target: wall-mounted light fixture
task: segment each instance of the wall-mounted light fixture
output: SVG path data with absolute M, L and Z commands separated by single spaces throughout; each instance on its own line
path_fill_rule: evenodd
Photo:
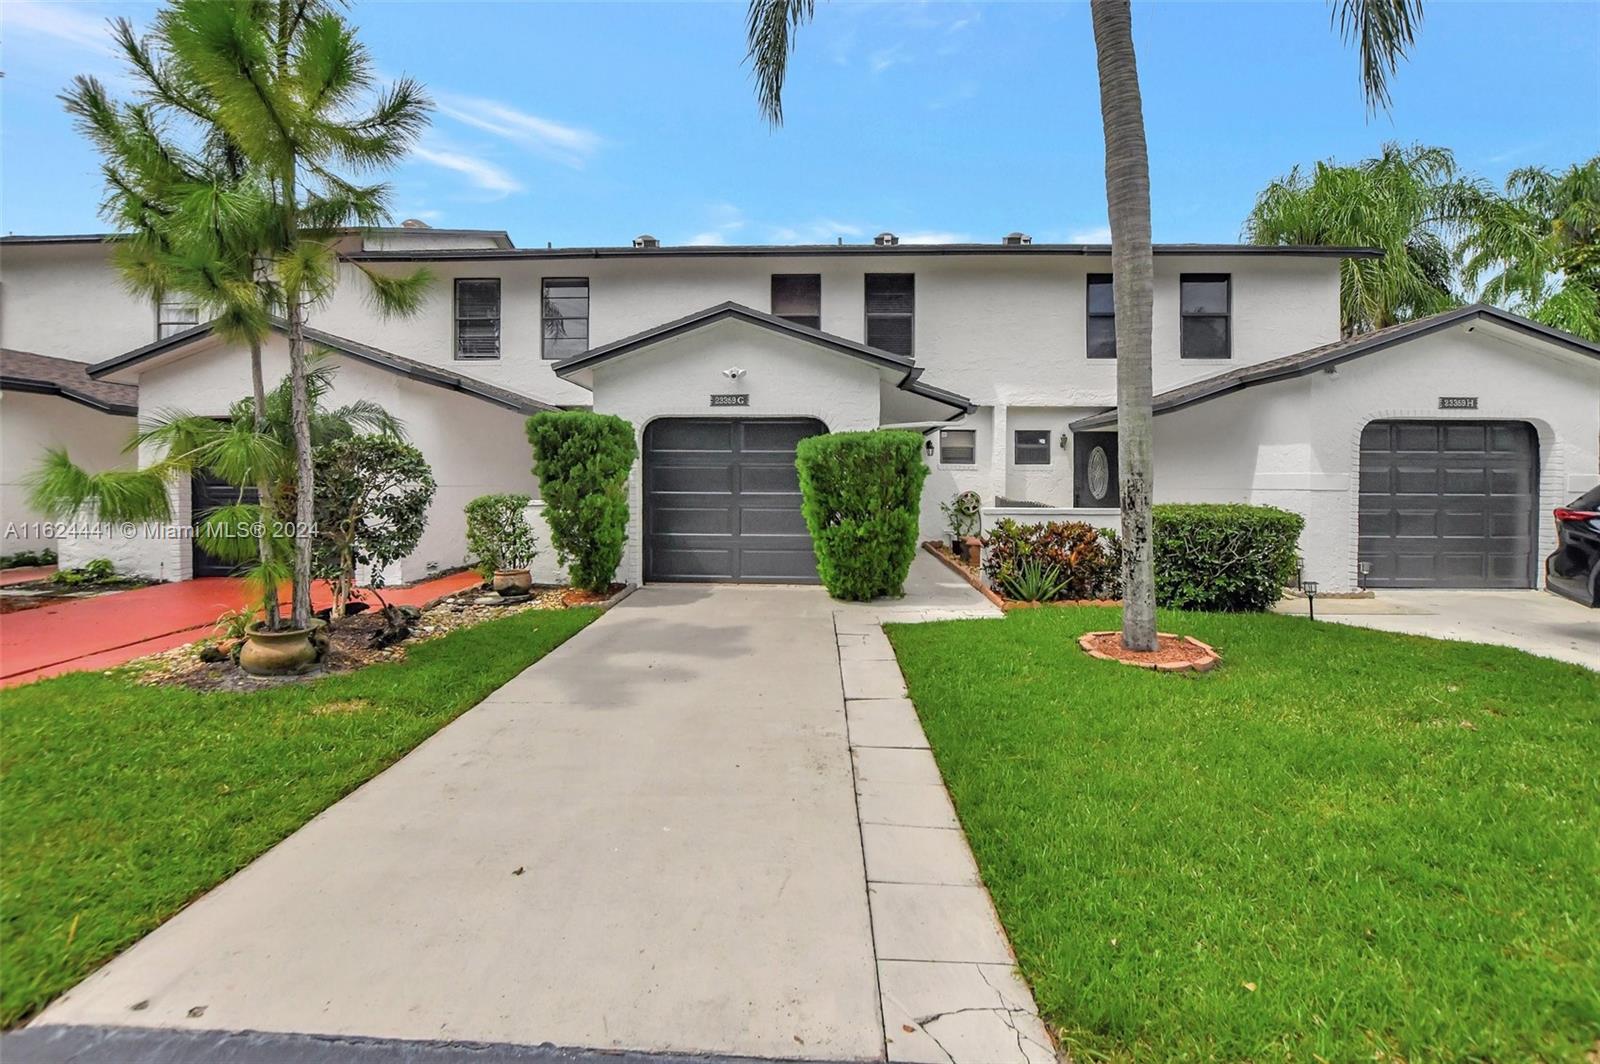
M 1059 440 L 1059 447 L 1064 451 L 1069 449 L 1070 434 L 1066 432 L 1061 432 Z
M 935 450 L 935 444 L 933 438 L 930 436 L 925 439 L 925 455 L 929 457 L 933 457 Z

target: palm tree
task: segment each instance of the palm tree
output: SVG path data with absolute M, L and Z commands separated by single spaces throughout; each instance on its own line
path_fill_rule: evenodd
M 1150 538 L 1150 512 L 1153 468 L 1150 341 L 1153 265 L 1147 151 L 1132 35 L 1130 0 L 1091 0 L 1091 15 L 1096 43 L 1106 149 L 1107 199 L 1111 231 L 1118 360 L 1119 485 L 1122 495 L 1124 601 L 1122 639 L 1128 649 L 1151 650 L 1156 648 L 1154 580 Z M 1389 106 L 1388 81 L 1413 42 L 1415 26 L 1421 16 L 1421 0 L 1332 0 L 1342 36 L 1359 48 L 1363 88 L 1369 111 Z M 747 18 L 747 59 L 754 67 L 760 110 L 773 125 L 782 123 L 782 92 L 795 29 L 813 18 L 816 0 L 750 0 Z
M 1391 143 L 1383 146 L 1380 156 L 1349 165 L 1318 161 L 1308 176 L 1298 166 L 1262 190 L 1244 226 L 1244 237 L 1252 243 L 1376 247 L 1384 252 L 1380 259 L 1346 259 L 1341 264 L 1341 332 L 1347 337 L 1438 312 L 1459 304 L 1453 277 L 1455 243 L 1484 194 L 1479 185 L 1460 176 L 1449 149 L 1416 145 L 1405 147 Z
M 172 410 L 143 425 L 129 447 L 143 449 L 153 459 L 139 469 L 89 473 L 74 464 L 64 449 L 51 449 L 29 480 L 31 506 L 65 520 L 90 506 L 99 520 L 111 523 L 170 520 L 170 481 L 204 472 L 235 487 L 235 501 L 208 513 L 195 530 L 200 547 L 226 562 L 247 566 L 246 577 L 259 593 L 263 613 L 270 619 L 277 608 L 278 589 L 290 575 L 293 540 L 282 533 L 296 507 L 296 458 L 294 440 L 292 380 L 287 377 L 270 392 L 237 401 L 223 420 Z M 403 438 L 403 427 L 387 410 L 371 400 L 359 400 L 332 410 L 323 404 L 334 388 L 334 365 L 313 356 L 305 374 L 309 430 L 313 447 L 365 433 Z M 248 501 L 245 489 L 266 485 L 256 502 Z
M 1479 291 L 1479 298 L 1510 308 L 1544 323 L 1593 340 L 1600 340 L 1600 155 L 1558 174 L 1537 166 L 1518 169 L 1507 177 L 1504 194 L 1486 193 L 1476 207 L 1461 246 L 1463 283 Z
M 305 317 L 331 295 L 338 278 L 337 240 L 348 227 L 384 224 L 389 190 L 383 183 L 361 184 L 343 175 L 386 167 L 402 158 L 426 122 L 430 105 L 417 82 L 404 78 L 376 94 L 370 59 L 347 23 L 326 0 L 173 0 L 156 16 L 150 41 L 138 42 L 124 24 L 115 29 L 144 102 L 117 106 L 93 78 L 79 78 L 68 100 L 103 148 L 130 129 L 138 135 L 128 155 L 108 153 L 107 178 L 114 218 L 148 218 L 148 238 L 131 245 L 129 270 L 141 259 L 150 262 L 149 284 L 194 294 L 212 309 L 249 309 L 239 335 L 259 334 L 268 310 L 286 318 L 290 359 L 290 405 L 295 494 L 292 623 L 296 628 L 309 624 L 313 490 Z M 399 276 L 376 273 L 358 263 L 380 314 L 413 314 L 432 278 L 423 270 Z M 175 191 L 185 206 L 207 197 L 215 208 L 168 216 L 164 197 L 144 198 L 144 166 L 157 167 L 168 153 L 182 164 L 155 187 Z M 239 220 L 238 232 L 196 235 L 206 218 Z M 212 282 L 229 287 L 230 299 L 215 298 Z

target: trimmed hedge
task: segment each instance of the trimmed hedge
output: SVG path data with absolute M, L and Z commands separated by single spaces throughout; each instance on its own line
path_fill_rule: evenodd
M 1299 538 L 1305 523 L 1301 515 L 1274 507 L 1238 504 L 1164 504 L 1153 507 L 1153 544 L 1157 603 L 1163 607 L 1214 612 L 1263 612 L 1281 597 L 1282 588 L 1293 578 Z
M 637 455 L 634 426 L 622 418 L 583 411 L 557 411 L 536 414 L 527 420 L 527 433 L 534 452 L 533 472 L 538 476 L 553 545 L 574 587 L 597 593 L 607 590 L 621 561 L 628 517 L 627 479 Z
M 803 497 L 803 514 L 812 538 L 822 584 L 835 598 L 862 601 L 901 594 L 917 548 L 922 484 L 929 472 L 921 457 L 922 442 L 919 434 L 901 429 L 826 434 L 803 439 L 797 447 L 796 463 Z

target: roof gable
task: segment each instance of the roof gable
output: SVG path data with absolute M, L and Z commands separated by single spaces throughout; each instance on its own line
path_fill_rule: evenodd
M 121 416 L 137 416 L 138 386 L 95 380 L 88 374 L 88 364 L 66 359 L 7 349 L 0 352 L 0 389 L 55 395 L 106 413 Z
M 553 405 L 478 379 L 446 370 L 316 329 L 307 327 L 303 330 L 306 341 L 345 356 L 424 383 L 470 395 L 520 413 L 528 414 L 558 409 Z M 128 369 L 155 358 L 172 353 L 209 339 L 216 333 L 214 323 L 205 323 L 88 367 L 89 376 L 99 378 Z M 287 324 L 280 319 L 273 319 L 269 326 L 276 332 L 287 336 Z
M 1548 343 L 1580 355 L 1600 360 L 1600 345 L 1487 304 L 1474 304 L 1326 344 L 1274 360 L 1234 369 L 1159 393 L 1151 399 L 1154 414 L 1171 412 L 1215 397 L 1254 386 L 1296 377 L 1398 345 L 1460 325 L 1486 321 L 1532 340 Z M 1111 408 L 1070 423 L 1069 429 L 1079 431 L 1115 425 L 1117 409 Z

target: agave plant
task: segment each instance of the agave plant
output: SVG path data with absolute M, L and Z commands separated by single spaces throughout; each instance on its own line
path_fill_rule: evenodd
M 1059 566 L 1036 559 L 1028 559 L 1002 581 L 1001 589 L 1009 599 L 1026 602 L 1047 602 L 1059 597 L 1069 582 Z

